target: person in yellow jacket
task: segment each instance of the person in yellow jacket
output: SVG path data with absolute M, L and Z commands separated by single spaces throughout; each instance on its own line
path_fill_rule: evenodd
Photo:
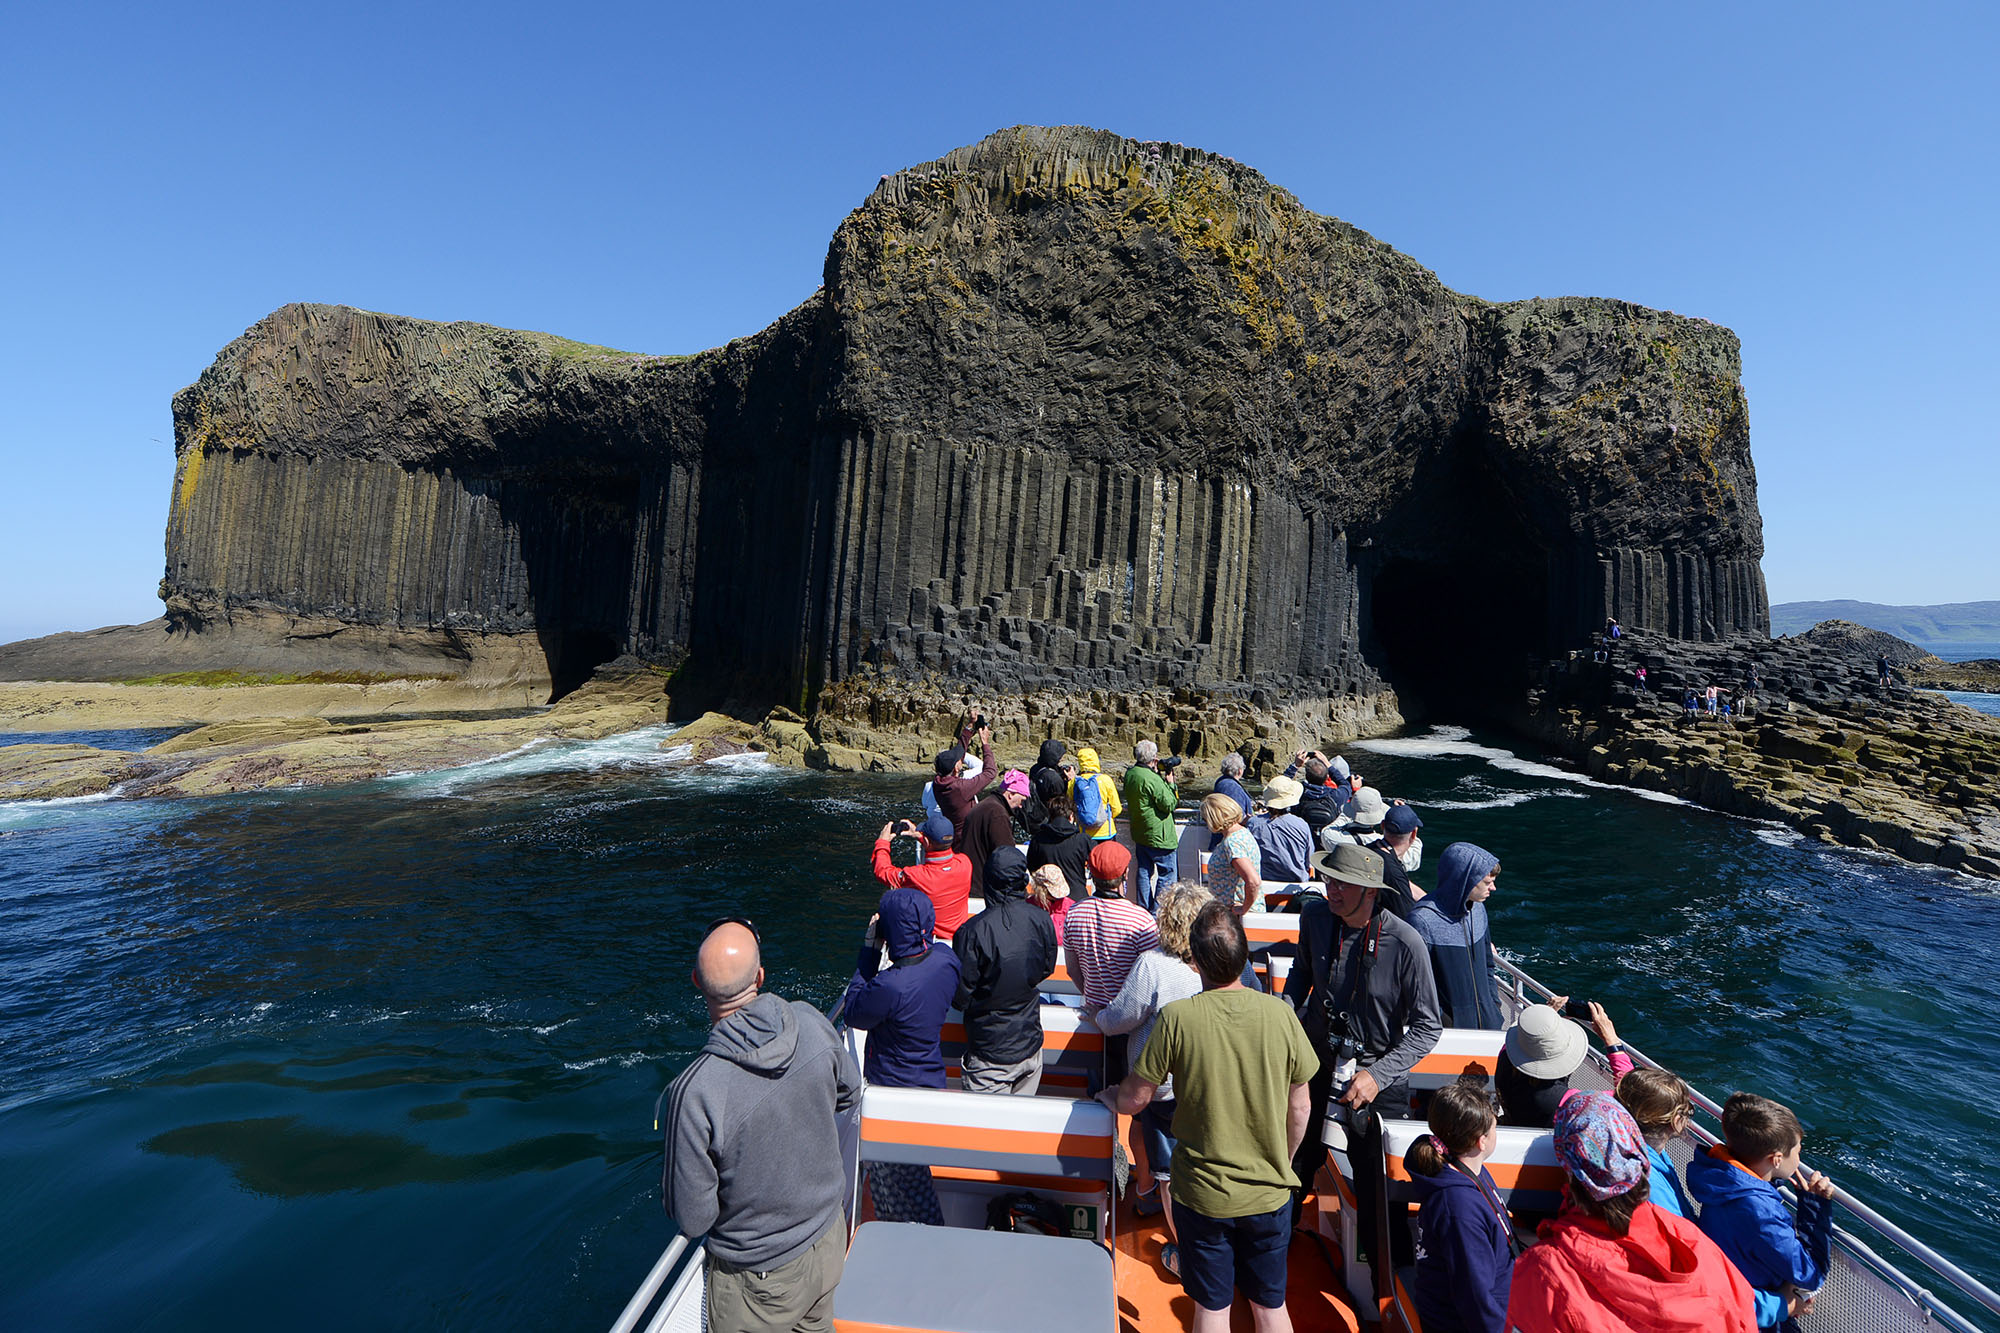
M 1099 756 L 1093 748 L 1085 747 L 1077 751 L 1078 775 L 1071 783 L 1069 793 L 1078 824 L 1084 827 L 1093 841 L 1102 841 L 1116 837 L 1115 818 L 1124 811 L 1117 784 L 1101 773 Z M 1099 791 L 1094 803 L 1086 791 L 1080 791 L 1087 784 L 1094 784 Z M 1099 816 L 1094 822 L 1088 817 L 1092 812 Z

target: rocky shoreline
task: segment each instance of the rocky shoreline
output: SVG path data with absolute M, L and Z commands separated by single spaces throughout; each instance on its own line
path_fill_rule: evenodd
M 1675 794 L 1720 811 L 1779 822 L 1823 840 L 2000 879 L 2000 722 L 1908 684 L 1922 651 L 1875 632 L 1833 623 L 1782 641 L 1746 636 L 1704 643 L 1633 634 L 1616 642 L 1602 664 L 1585 652 L 1546 667 L 1508 727 L 1601 779 Z M 472 704 L 516 704 L 515 698 L 429 680 L 348 686 L 147 687 L 52 683 L 0 685 L 0 731 L 79 730 L 203 724 L 140 753 L 32 742 L 0 748 L 0 802 L 82 796 L 171 797 L 359 781 L 492 759 L 537 741 L 591 740 L 677 719 L 670 675 L 627 657 L 602 668 L 590 682 L 547 709 L 468 717 Z M 810 718 L 786 708 L 710 711 L 682 724 L 664 745 L 692 764 L 753 751 L 780 765 L 821 770 L 928 773 L 934 752 L 971 708 L 989 717 L 998 762 L 1025 765 L 1048 736 L 1095 746 L 1114 759 L 1145 737 L 1193 761 L 1204 777 L 1225 751 L 1243 752 L 1253 774 L 1274 772 L 1301 741 L 1325 745 L 1393 733 L 1405 724 L 1397 696 L 1384 690 L 1284 704 L 1267 697 L 1190 689 L 1041 691 L 979 698 L 952 681 L 862 674 L 823 692 Z M 1681 691 L 1716 683 L 1749 706 L 1726 717 L 1684 716 Z M 1754 665 L 1762 687 L 1752 701 L 1739 698 L 1747 667 Z M 1877 681 L 1877 655 L 1890 656 L 1898 679 Z M 1646 666 L 1649 689 L 1637 688 L 1635 667 Z
M 2000 721 L 1910 685 L 1903 662 L 1928 656 L 1900 639 L 1837 621 L 1780 641 L 1743 636 L 1707 643 L 1634 636 L 1619 640 L 1601 665 L 1586 653 L 1549 667 L 1515 727 L 1597 778 L 1674 794 L 1721 811 L 1780 822 L 1815 838 L 1988 878 L 2000 878 Z M 1747 668 L 1754 665 L 1761 685 L 1748 709 L 1727 717 L 1683 714 L 1682 692 L 1715 683 L 1740 698 Z M 1892 681 L 1878 681 L 1877 656 L 1891 658 Z M 1647 667 L 1648 690 L 1636 686 L 1637 666 Z

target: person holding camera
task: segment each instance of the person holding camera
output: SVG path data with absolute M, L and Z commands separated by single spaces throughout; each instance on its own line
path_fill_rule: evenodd
M 968 918 L 973 869 L 968 857 L 953 850 L 953 830 L 950 820 L 942 813 L 931 816 L 921 825 L 907 819 L 884 824 L 875 843 L 871 862 L 874 876 L 887 888 L 914 888 L 932 900 L 936 937 L 948 943 Z M 898 838 L 917 842 L 917 863 L 898 867 L 893 847 Z
M 1178 798 L 1176 787 L 1179 756 L 1161 761 L 1156 743 L 1148 740 L 1135 744 L 1134 763 L 1124 774 L 1124 802 L 1130 812 L 1132 837 L 1137 857 L 1136 885 L 1140 904 L 1150 912 L 1155 910 L 1159 889 L 1175 880 L 1178 837 L 1173 818 Z
M 1409 1072 L 1437 1045 L 1442 1029 L 1437 993 L 1424 940 L 1406 923 L 1381 907 L 1385 882 L 1382 858 L 1371 849 L 1345 843 L 1331 851 L 1314 853 L 1313 866 L 1327 882 L 1325 898 L 1310 894 L 1300 897 L 1299 954 L 1286 982 L 1285 998 L 1293 1004 L 1323 1064 L 1310 1089 L 1315 1125 L 1324 1122 L 1324 1144 L 1347 1152 L 1358 1195 L 1371 1199 L 1383 1165 L 1379 1116 L 1402 1119 L 1410 1116 Z M 1364 1210 L 1366 1245 L 1374 1263 L 1388 1262 L 1371 1210 Z M 1299 1163 L 1302 1179 L 1320 1163 L 1322 1148 L 1309 1142 Z
M 937 775 L 930 785 L 939 810 L 951 823 L 954 836 L 963 827 L 975 801 L 994 780 L 994 765 L 989 724 L 983 711 L 974 708 L 962 721 L 957 745 L 937 755 L 934 767 Z

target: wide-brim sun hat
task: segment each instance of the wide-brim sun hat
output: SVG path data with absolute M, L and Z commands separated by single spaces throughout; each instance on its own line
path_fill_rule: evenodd
M 1514 1068 L 1527 1077 L 1548 1080 L 1564 1078 L 1581 1066 L 1588 1051 L 1588 1041 L 1582 1028 L 1545 1003 L 1525 1007 L 1516 1022 L 1505 1034 L 1505 1050 Z
M 1382 890 L 1387 888 L 1384 863 L 1380 855 L 1371 849 L 1350 843 L 1340 845 L 1329 851 L 1315 851 L 1310 858 L 1312 867 L 1326 878 L 1346 884 Z
M 1290 809 L 1298 803 L 1304 791 L 1303 784 L 1294 779 L 1280 775 L 1267 780 L 1260 798 L 1267 809 L 1276 810 Z
M 1349 819 L 1351 825 L 1369 828 L 1380 826 L 1390 808 L 1377 788 L 1363 786 L 1358 792 Z

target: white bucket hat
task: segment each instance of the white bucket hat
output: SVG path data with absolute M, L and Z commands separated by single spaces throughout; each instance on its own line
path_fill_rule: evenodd
M 1349 819 L 1351 825 L 1364 828 L 1374 828 L 1380 826 L 1387 814 L 1389 807 L 1380 792 L 1376 788 L 1364 786 L 1358 791 Z
M 1524 1009 L 1514 1025 L 1505 1032 L 1504 1048 L 1514 1068 L 1530 1078 L 1549 1080 L 1565 1078 L 1583 1064 L 1589 1044 L 1582 1028 L 1545 1004 L 1533 1004 Z

